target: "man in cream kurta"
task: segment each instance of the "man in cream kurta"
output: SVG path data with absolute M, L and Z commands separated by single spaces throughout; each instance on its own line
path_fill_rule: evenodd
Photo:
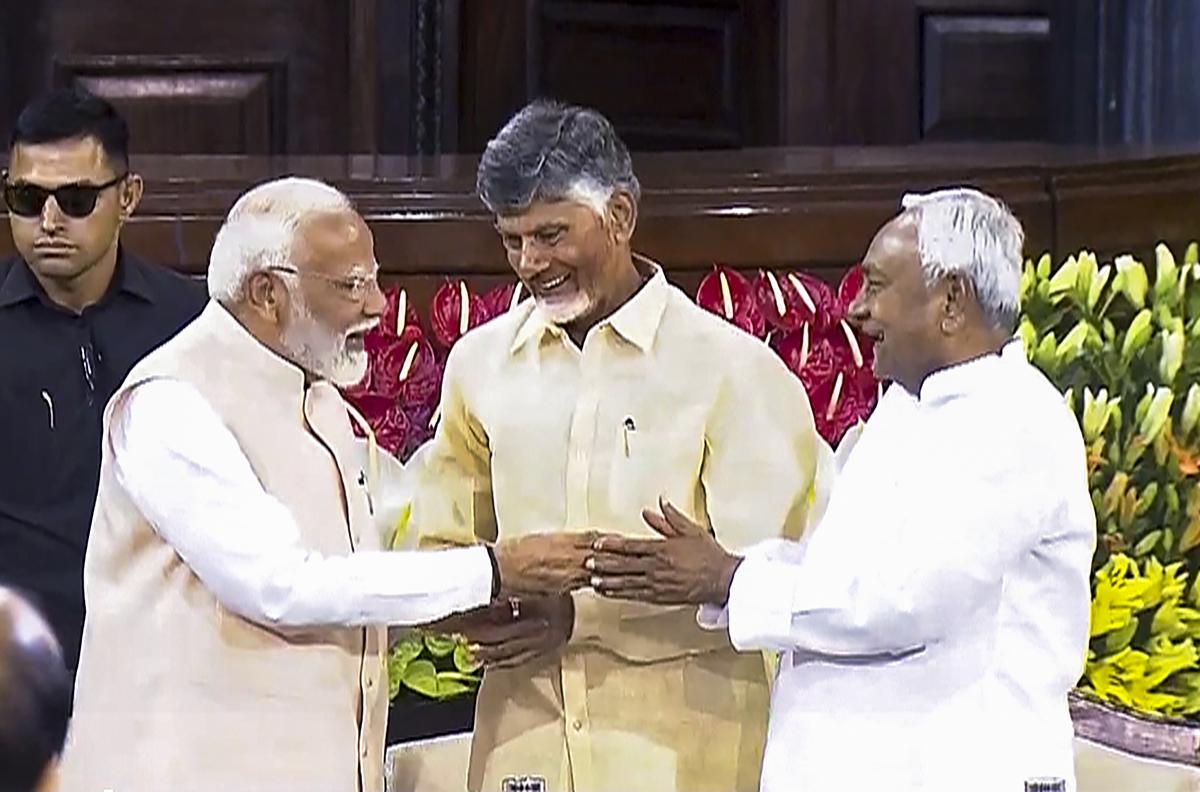
M 383 661 L 387 625 L 421 623 L 485 604 L 501 589 L 559 592 L 584 579 L 581 557 L 558 551 L 574 537 L 540 537 L 529 544 L 416 553 L 380 552 L 371 492 L 375 471 L 351 432 L 347 408 L 335 385 L 353 383 L 366 369 L 362 334 L 378 321 L 384 307 L 370 232 L 344 196 L 318 181 L 287 179 L 255 187 L 235 204 L 215 243 L 209 273 L 210 303 L 198 319 L 136 366 L 106 409 L 99 497 L 84 568 L 87 613 L 71 734 L 61 767 L 66 792 L 211 792 L 380 792 L 388 690 Z M 555 555 L 567 556 L 560 579 L 554 581 Z
M 649 537 L 640 513 L 664 496 L 692 508 L 730 546 L 743 547 L 770 536 L 797 536 L 803 527 L 822 449 L 803 388 L 766 346 L 700 308 L 667 281 L 659 266 L 629 252 L 638 189 L 624 148 L 602 116 L 581 108 L 537 102 L 518 114 L 489 146 L 480 167 L 480 196 L 494 210 L 510 263 L 534 298 L 461 338 L 449 356 L 443 386 L 440 426 L 429 448 L 412 515 L 428 543 L 460 543 L 544 532 L 596 530 Z M 564 603 L 517 603 L 512 609 L 518 625 L 530 614 L 550 622 L 548 634 L 514 642 L 521 652 L 482 643 L 482 656 L 507 665 L 488 669 L 478 698 L 468 788 L 499 791 L 506 779 L 544 782 L 547 790 L 679 790 L 689 792 L 747 790 L 756 788 L 767 719 L 768 679 L 762 654 L 737 654 L 724 634 L 701 631 L 691 609 L 609 602 L 584 589 Z

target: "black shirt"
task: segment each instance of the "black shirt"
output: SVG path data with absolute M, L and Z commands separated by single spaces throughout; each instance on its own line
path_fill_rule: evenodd
M 0 583 L 21 589 L 46 615 L 63 647 L 68 668 L 77 666 L 84 614 L 82 570 L 99 477 L 102 414 L 106 403 L 136 362 L 197 316 L 207 300 L 203 282 L 141 261 L 122 251 L 119 255 L 112 284 L 102 300 L 77 314 L 52 302 L 21 258 L 0 262 Z

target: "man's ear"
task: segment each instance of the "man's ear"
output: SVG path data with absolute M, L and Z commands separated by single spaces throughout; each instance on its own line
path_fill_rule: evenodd
M 135 173 L 131 173 L 122 183 L 119 191 L 120 211 L 121 223 L 127 221 L 139 204 L 144 192 L 144 183 L 142 177 Z
M 259 271 L 250 275 L 245 282 L 243 294 L 243 302 L 250 310 L 274 324 L 278 324 L 287 307 L 288 296 L 279 279 L 264 271 Z
M 623 190 L 616 190 L 608 201 L 608 209 L 612 222 L 612 234 L 618 242 L 629 244 L 636 226 L 637 216 L 637 205 L 631 194 Z
M 958 273 L 951 273 L 944 278 L 944 292 L 942 308 L 941 331 L 947 335 L 955 333 L 961 329 L 966 320 L 968 302 L 972 297 L 972 292 L 967 283 Z

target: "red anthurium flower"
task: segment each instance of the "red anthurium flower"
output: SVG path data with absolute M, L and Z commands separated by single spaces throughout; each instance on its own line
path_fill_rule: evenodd
M 438 371 L 433 350 L 419 327 L 409 325 L 399 338 L 391 338 L 372 349 L 368 346 L 371 356 L 370 393 L 408 402 L 425 400 L 428 389 L 437 387 Z
M 768 325 L 775 330 L 791 331 L 806 323 L 817 326 L 827 324 L 828 288 L 824 283 L 805 275 L 779 275 L 769 270 L 759 273 L 753 285 L 755 300 Z
M 498 286 L 490 290 L 481 297 L 483 307 L 481 323 L 488 321 L 507 312 L 521 301 L 529 297 L 529 293 L 521 283 L 515 283 Z
M 748 333 L 760 339 L 765 339 L 767 334 L 767 326 L 764 318 L 756 303 L 752 300 L 746 302 L 742 308 L 734 315 L 733 324 Z
M 836 297 L 830 286 L 819 278 L 804 272 L 790 272 L 778 278 L 782 290 L 785 281 L 796 295 L 798 302 L 798 309 L 805 313 L 804 321 L 812 323 L 816 329 L 822 329 L 833 321 L 836 311 Z
M 406 326 L 419 326 L 419 320 L 416 308 L 406 289 L 393 287 L 385 290 L 386 306 L 378 327 L 378 332 L 394 337 L 400 335 Z M 404 310 L 404 319 L 402 323 L 397 319 L 402 305 Z
M 837 372 L 839 362 L 829 342 L 816 333 L 807 325 L 803 325 L 800 329 L 774 337 L 771 343 L 786 365 L 801 381 L 812 400 L 815 389 L 831 380 Z M 817 407 L 814 401 L 813 410 Z
M 701 307 L 723 318 L 745 331 L 761 339 L 766 337 L 766 322 L 754 296 L 753 286 L 743 275 L 727 267 L 717 266 L 700 283 L 697 291 L 696 300 Z
M 471 292 L 463 280 L 452 281 L 447 280 L 434 294 L 431 307 L 430 322 L 435 339 L 440 346 L 447 349 L 470 329 L 481 324 L 483 313 L 483 304 L 479 297 Z
M 847 373 L 839 371 L 832 379 L 816 387 L 810 396 L 817 431 L 829 443 L 835 446 L 848 429 L 861 420 L 865 420 L 873 405 L 873 399 L 869 402 L 864 401 L 863 395 L 853 388 L 847 388 Z
M 377 442 L 379 446 L 395 456 L 399 456 L 407 443 L 411 432 L 411 424 L 407 414 L 401 405 L 395 404 L 377 420 L 372 422 L 372 428 L 375 433 Z
M 384 416 L 395 405 L 395 400 L 391 398 L 368 393 L 363 395 L 347 396 L 347 401 L 353 405 L 362 415 L 375 432 Z M 356 421 L 351 421 L 354 432 L 357 436 L 363 436 Z
M 753 301 L 752 287 L 749 281 L 739 272 L 723 266 L 714 266 L 713 271 L 704 277 L 697 288 L 696 301 L 703 308 L 724 318 L 732 323 L 739 313 L 747 310 L 746 305 Z
M 849 307 L 863 286 L 865 278 L 861 265 L 856 263 L 845 272 L 838 287 L 836 298 L 837 315 L 841 318 L 846 318 L 849 314 Z

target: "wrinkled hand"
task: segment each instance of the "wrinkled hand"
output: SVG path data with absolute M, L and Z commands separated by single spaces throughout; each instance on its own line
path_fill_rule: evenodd
M 637 600 L 657 604 L 723 604 L 727 601 L 733 576 L 742 559 L 725 551 L 709 530 L 688 518 L 668 503 L 660 499 L 660 513 L 649 510 L 643 511 L 643 520 L 665 538 L 645 540 L 606 535 L 599 537 L 594 544 L 595 552 L 584 564 L 593 574 L 591 585 L 599 593 L 607 597 Z
M 592 545 L 598 533 L 590 532 L 532 534 L 499 542 L 494 549 L 500 573 L 501 596 L 565 594 L 588 585 L 590 576 L 583 563 L 592 552 Z
M 455 621 L 455 631 L 465 635 L 470 643 L 472 656 L 490 667 L 505 668 L 526 664 L 542 656 L 555 652 L 568 642 L 574 623 L 574 606 L 570 595 L 507 599 L 461 615 Z

